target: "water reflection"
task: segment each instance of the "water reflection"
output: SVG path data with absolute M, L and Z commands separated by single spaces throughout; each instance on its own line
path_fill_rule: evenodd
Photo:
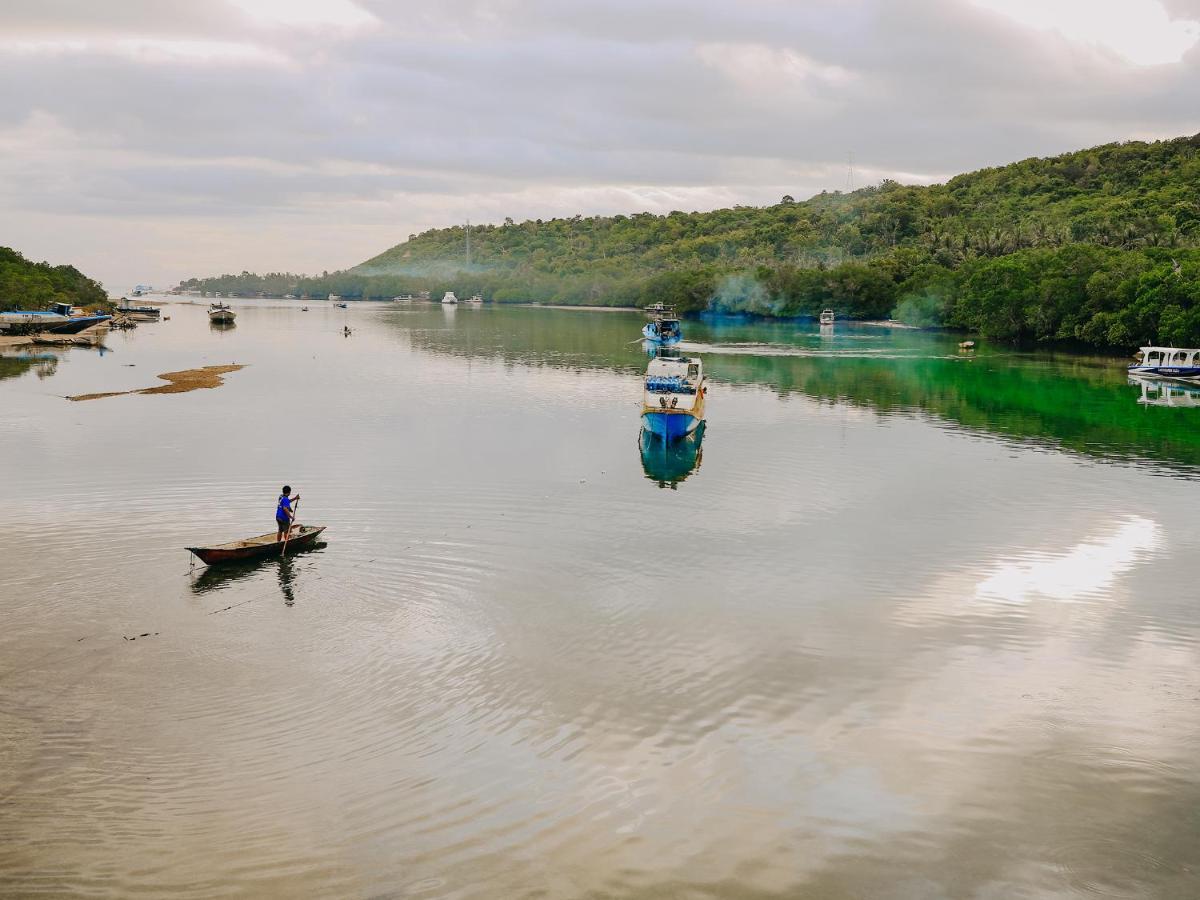
M 60 358 L 56 355 L 48 353 L 19 353 L 0 355 L 0 380 L 18 377 L 33 369 L 40 380 L 55 374 Z
M 223 591 L 251 580 L 256 576 L 268 576 L 273 571 L 285 605 L 292 606 L 295 602 L 295 590 L 297 575 L 296 558 L 313 551 L 323 549 L 327 546 L 327 542 L 318 542 L 312 546 L 295 551 L 295 557 L 290 554 L 286 557 L 270 557 L 206 567 L 193 577 L 190 584 L 191 593 L 201 595 Z
M 660 488 L 677 489 L 677 485 L 684 481 L 700 468 L 703 456 L 702 445 L 706 425 L 703 421 L 691 434 L 679 439 L 668 441 L 654 435 L 643 428 L 639 428 L 639 449 L 644 473 L 646 478 L 657 483 Z
M 1200 386 L 1195 386 L 1129 376 L 1129 384 L 1140 386 L 1141 394 L 1137 401 L 1140 405 L 1181 408 L 1200 408 Z

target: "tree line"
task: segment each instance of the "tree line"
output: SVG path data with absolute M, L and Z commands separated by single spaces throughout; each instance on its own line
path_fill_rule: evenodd
M 0 311 L 18 309 L 43 310 L 55 303 L 63 302 L 85 307 L 105 308 L 109 306 L 106 293 L 101 285 L 72 266 L 30 261 L 17 251 L 6 247 L 0 247 Z

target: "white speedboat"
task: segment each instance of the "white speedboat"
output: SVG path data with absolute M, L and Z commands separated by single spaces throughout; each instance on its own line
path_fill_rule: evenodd
M 459 302 L 453 291 L 447 291 L 444 295 L 441 301 L 442 304 L 455 305 L 459 303 Z
M 819 320 L 819 324 L 823 326 L 835 324 L 835 314 L 833 310 L 827 308 L 820 313 Z
M 704 421 L 707 386 L 700 358 L 678 357 L 658 357 L 650 361 L 644 381 L 642 420 L 644 429 L 665 440 L 681 438 L 693 432 Z
M 1170 347 L 1142 347 L 1134 363 L 1128 367 L 1129 374 L 1139 376 L 1149 376 L 1194 381 L 1200 381 L 1200 349 L 1185 349 Z

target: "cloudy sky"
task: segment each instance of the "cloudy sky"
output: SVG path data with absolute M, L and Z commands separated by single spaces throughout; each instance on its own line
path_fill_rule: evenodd
M 887 177 L 923 183 L 975 168 L 1122 139 L 1167 137 L 1200 132 L 1200 0 L 609 0 L 589 3 L 566 0 L 106 0 L 3 0 L 0 17 L 0 241 L 38 259 L 75 263 L 117 292 L 138 281 L 164 285 L 182 277 L 247 269 L 315 272 L 351 266 L 420 230 L 446 224 L 594 213 L 705 209 L 846 187 L 851 153 L 857 187 Z

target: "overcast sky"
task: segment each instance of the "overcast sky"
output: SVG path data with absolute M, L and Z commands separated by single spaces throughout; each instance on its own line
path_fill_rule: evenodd
M 0 16 L 0 239 L 34 258 L 73 263 L 117 292 L 138 281 L 164 286 L 182 277 L 250 269 L 316 272 L 351 266 L 421 230 L 448 224 L 596 213 L 707 209 L 846 188 L 850 153 L 857 187 L 887 177 L 925 183 L 975 168 L 1122 139 L 1167 137 L 1200 132 L 1200 0 L 609 0 L 587 3 L 558 0 L 105 0 L 3 0 Z

